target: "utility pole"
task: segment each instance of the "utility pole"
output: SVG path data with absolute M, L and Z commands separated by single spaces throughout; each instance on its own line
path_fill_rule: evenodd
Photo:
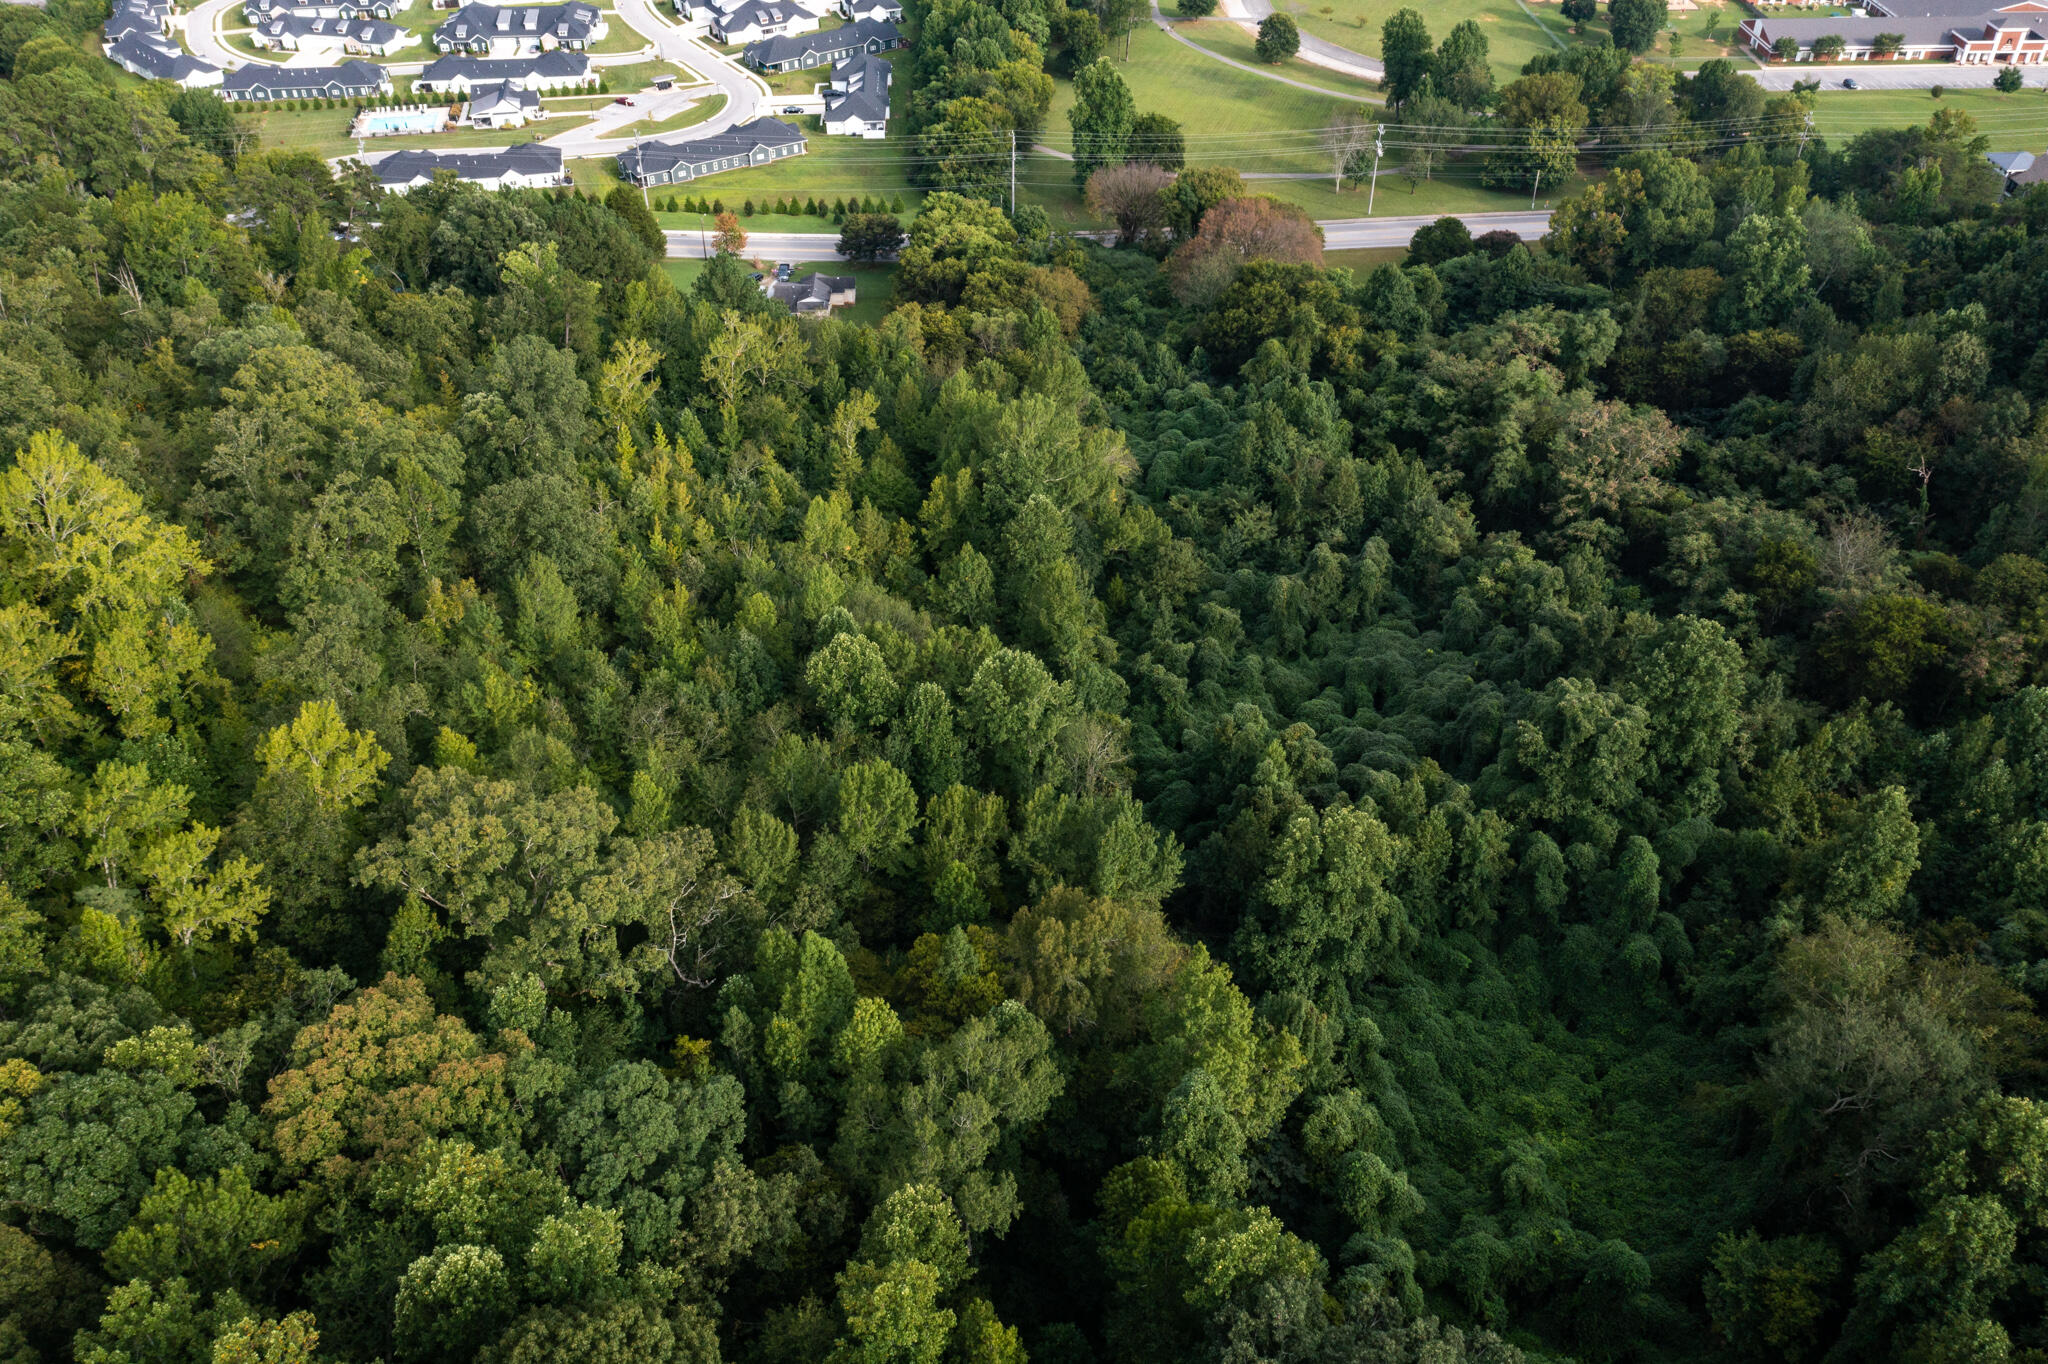
M 1009 171 L 1010 189 L 1009 198 L 1010 216 L 1014 218 L 1016 206 L 1016 133 L 1013 127 L 1009 133 Z
M 1531 209 L 1535 210 L 1537 201 L 1537 193 L 1540 188 L 1541 168 L 1540 163 L 1536 169 L 1535 177 L 1532 187 Z
M 1802 154 L 1808 139 L 1812 132 L 1814 120 L 1814 114 L 1810 108 L 1806 114 L 1803 128 L 1799 136 L 1799 147 Z
M 1372 215 L 1376 191 L 1377 174 L 1383 150 L 1383 136 L 1384 124 L 1376 125 L 1375 135 L 1374 162 L 1371 178 L 1369 182 L 1368 217 Z

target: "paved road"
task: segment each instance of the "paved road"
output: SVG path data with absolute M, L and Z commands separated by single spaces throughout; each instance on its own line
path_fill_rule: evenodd
M 231 10 L 239 21 L 242 0 L 204 0 L 183 17 L 185 41 L 195 57 L 223 68 L 238 67 L 253 59 L 229 47 L 221 40 L 219 32 L 221 17 Z
M 1862 90 L 1928 89 L 1939 84 L 1949 89 L 1990 88 L 2000 67 L 1933 63 L 1892 64 L 1867 62 L 1826 65 L 1773 66 L 1747 73 L 1768 91 L 1790 91 L 1795 81 L 1820 79 L 1822 91 L 1840 90 L 1843 78 L 1854 78 Z M 2021 67 L 2026 88 L 2048 88 L 2048 66 Z
M 1220 54 L 1193 42 L 1178 31 L 1176 25 L 1162 14 L 1157 0 L 1152 0 L 1151 10 L 1153 23 L 1171 38 L 1198 53 L 1203 57 L 1284 85 L 1319 94 L 1341 94 L 1309 83 L 1282 76 L 1267 68 L 1238 61 Z M 1369 79 L 1379 79 L 1376 73 Z M 1360 74 L 1346 70 L 1346 74 Z
M 1436 215 L 1409 216 L 1323 220 L 1318 223 L 1324 233 L 1326 249 L 1340 250 L 1406 247 L 1417 230 L 1438 220 Z M 1527 240 L 1535 240 L 1548 233 L 1549 211 L 1456 214 L 1476 236 L 1486 231 L 1505 230 L 1515 232 Z
M 1300 33 L 1300 46 L 1297 55 L 1303 61 L 1361 79 L 1378 81 L 1384 74 L 1383 65 L 1377 60 L 1325 40 L 1304 31 Z M 1259 21 L 1274 12 L 1272 0 L 1222 0 L 1221 9 L 1223 16 L 1236 22 L 1248 32 L 1255 34 Z
M 1432 215 L 1322 220 L 1326 249 L 1341 250 L 1405 247 L 1418 229 L 1437 220 Z M 748 258 L 793 261 L 839 259 L 836 233 L 749 233 L 747 253 Z M 1459 216 L 1475 235 L 1491 230 L 1510 230 L 1532 241 L 1548 232 L 1549 212 L 1470 213 Z M 701 258 L 710 254 L 708 233 L 673 231 L 666 233 L 670 258 Z
M 694 72 L 726 95 L 725 106 L 718 114 L 674 136 L 705 137 L 757 117 L 771 92 L 763 80 L 734 60 L 723 56 L 663 17 L 656 8 L 660 0 L 614 0 L 613 17 L 649 39 L 659 58 Z M 632 143 L 614 139 L 620 127 L 643 118 L 658 120 L 679 112 L 707 93 L 700 89 L 637 96 L 636 107 L 609 106 L 596 122 L 545 140 L 569 157 L 614 154 Z
M 749 233 L 745 257 L 752 259 L 798 261 L 842 259 L 837 249 L 838 234 L 772 233 Z M 669 231 L 667 254 L 670 258 L 704 258 L 717 253 L 709 247 L 710 232 Z

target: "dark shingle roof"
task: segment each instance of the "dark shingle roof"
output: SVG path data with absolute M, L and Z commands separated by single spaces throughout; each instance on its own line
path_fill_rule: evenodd
M 331 67 L 303 67 L 260 65 L 253 64 L 228 72 L 223 80 L 223 91 L 229 93 L 243 93 L 284 89 L 304 89 L 321 90 L 331 88 L 350 90 L 378 89 L 387 77 L 380 66 L 358 59 L 353 59 Z
M 2029 13 L 2024 0 L 2007 0 L 2007 4 L 1994 0 L 1875 0 L 1874 7 L 1885 15 L 1898 18 L 1946 18 L 1951 20 L 1990 17 L 2001 12 L 2024 14 Z
M 509 104 L 525 114 L 536 114 L 540 107 L 540 97 L 537 92 L 514 86 L 508 83 L 472 87 L 469 114 L 472 119 L 481 114 L 494 114 L 503 106 Z
M 895 24 L 884 21 L 862 20 L 836 29 L 799 35 L 784 35 L 768 38 L 747 46 L 743 54 L 746 60 L 765 67 L 803 58 L 807 55 L 839 57 L 863 48 L 871 39 L 881 39 L 884 46 L 894 46 L 900 39 Z
M 814 273 L 794 281 L 772 283 L 767 291 L 770 297 L 789 306 L 793 312 L 809 304 L 812 310 L 829 309 L 832 293 L 855 289 L 856 277 L 837 277 Z
M 889 101 L 887 88 L 862 88 L 841 96 L 828 97 L 824 118 L 827 123 L 856 119 L 868 122 L 885 121 L 889 115 Z
M 439 152 L 412 150 L 396 152 L 376 164 L 375 173 L 380 183 L 386 185 L 409 184 L 420 178 L 430 179 L 440 170 L 452 170 L 458 179 L 469 181 L 499 178 L 508 172 L 517 172 L 530 176 L 560 175 L 563 163 L 560 149 L 536 143 L 525 143 L 496 152 Z
M 1878 35 L 1888 33 L 1901 35 L 1907 47 L 1946 46 L 1953 42 L 1951 35 L 1958 30 L 1970 37 L 1979 37 L 1990 18 L 1980 8 L 1975 19 L 1959 19 L 1951 17 L 1910 17 L 1782 19 L 1766 18 L 1758 21 L 1771 39 L 1789 36 L 1809 45 L 1816 38 L 1839 36 L 1859 45 L 1866 45 Z
M 498 6 L 485 3 L 473 3 L 464 5 L 433 31 L 435 40 L 445 38 L 454 43 L 465 43 L 478 37 L 525 36 L 536 38 L 546 34 L 562 39 L 587 40 L 601 18 L 596 6 L 584 3 L 537 6 Z
M 181 80 L 196 72 L 214 72 L 220 69 L 168 45 L 160 40 L 153 42 L 138 34 L 130 34 L 106 49 L 107 55 L 125 65 L 132 65 L 151 78 L 158 79 Z
M 273 16 L 258 26 L 263 35 L 274 37 L 289 35 L 301 38 L 326 34 L 339 36 L 368 44 L 383 44 L 403 35 L 405 31 L 395 24 L 376 20 L 324 19 L 291 14 Z
M 534 75 L 573 79 L 586 75 L 589 70 L 589 59 L 585 54 L 557 49 L 532 56 L 515 58 L 480 58 L 458 54 L 445 55 L 430 63 L 421 73 L 419 81 L 438 82 L 465 76 L 473 83 L 484 81 L 522 80 Z
M 713 26 L 723 32 L 741 31 L 756 26 L 764 28 L 810 17 L 810 12 L 786 0 L 748 0 L 728 14 L 713 21 Z
M 672 171 L 678 166 L 699 164 L 749 154 L 758 146 L 776 147 L 805 143 L 804 135 L 796 127 L 773 118 L 762 118 L 692 141 L 675 143 L 647 142 L 619 154 L 617 158 L 622 173 L 631 176 L 647 173 L 657 174 Z

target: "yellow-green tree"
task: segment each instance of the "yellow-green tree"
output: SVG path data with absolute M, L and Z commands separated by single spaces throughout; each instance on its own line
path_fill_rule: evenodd
M 123 734 L 136 739 L 166 732 L 171 724 L 165 708 L 175 706 L 205 674 L 212 643 L 190 620 L 184 597 L 187 584 L 210 568 L 185 530 L 150 517 L 135 492 L 83 456 L 75 445 L 53 432 L 38 432 L 0 477 L 0 584 L 11 598 L 8 633 L 23 641 L 36 668 L 29 672 L 18 655 L 7 667 L 12 691 L 28 700 L 30 716 L 60 723 L 67 708 L 49 679 L 62 657 L 82 658 L 83 697 L 109 713 Z

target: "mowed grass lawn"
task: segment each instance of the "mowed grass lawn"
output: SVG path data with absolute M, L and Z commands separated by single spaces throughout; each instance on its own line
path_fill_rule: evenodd
M 2009 94 L 1987 89 L 1949 90 L 1937 101 L 1927 90 L 1824 90 L 1815 94 L 1815 131 L 1837 145 L 1873 128 L 1903 127 L 1923 124 L 1942 108 L 1966 110 L 1991 142 L 1991 150 L 2038 150 L 2048 142 L 2048 92 L 2030 88 Z
M 1383 103 L 1385 98 L 1375 83 L 1355 78 L 1294 58 L 1275 64 L 1263 63 L 1256 54 L 1254 37 L 1234 22 L 1218 19 L 1173 21 L 1175 33 L 1207 50 L 1299 83 L 1314 86 L 1333 94 L 1354 97 L 1362 102 Z
M 595 68 L 614 92 L 626 93 L 648 88 L 659 75 L 671 76 L 680 87 L 709 83 L 695 73 L 663 61 L 651 60 L 643 62 Z
M 886 204 L 901 200 L 903 207 L 898 216 L 908 225 L 924 195 L 909 183 L 908 144 L 894 135 L 879 141 L 818 135 L 813 127 L 805 155 L 758 168 L 720 173 L 681 185 L 658 187 L 652 194 L 657 205 L 672 197 L 718 199 L 736 213 L 751 198 L 758 211 L 741 222 L 749 232 L 838 232 L 838 226 L 828 217 L 766 213 L 777 199 L 822 200 L 869 197 Z M 587 193 L 605 193 L 619 182 L 612 158 L 581 159 L 568 163 L 575 183 Z M 691 213 L 656 211 L 656 217 L 664 228 L 691 231 L 711 228 L 710 218 Z
M 311 151 L 325 158 L 352 156 L 357 152 L 357 142 L 346 134 L 355 114 L 352 108 L 338 108 L 302 111 L 266 111 L 237 115 L 243 127 L 257 132 L 261 147 Z M 519 130 L 466 129 L 442 134 L 364 139 L 365 154 L 378 154 L 400 150 L 442 150 L 469 147 L 498 147 L 568 131 L 591 121 L 586 117 L 551 118 Z
M 1190 162 L 1232 164 L 1241 170 L 1310 171 L 1322 168 L 1322 158 L 1316 147 L 1318 132 L 1338 111 L 1357 108 L 1357 98 L 1306 91 L 1213 61 L 1177 42 L 1149 24 L 1132 32 L 1131 58 L 1114 63 L 1130 89 L 1139 113 L 1161 113 L 1181 122 Z M 1071 148 L 1071 130 L 1067 115 L 1074 99 L 1071 81 L 1057 80 L 1053 102 L 1038 142 L 1063 151 Z
M 616 135 L 622 142 L 627 139 L 653 136 L 692 127 L 709 119 L 724 109 L 728 98 L 724 91 L 714 91 L 700 99 L 687 108 L 666 118 L 652 121 L 641 119 L 620 129 Z
M 1335 251 L 1325 251 L 1324 263 L 1327 268 L 1346 268 L 1352 270 L 1355 277 L 1362 277 L 1381 264 L 1402 265 L 1409 254 L 1407 247 L 1394 247 Z
M 1291 14 L 1306 32 L 1377 59 L 1381 55 L 1380 32 L 1385 20 L 1402 7 L 1415 8 L 1423 14 L 1433 38 L 1440 42 L 1453 26 L 1467 18 L 1476 20 L 1488 39 L 1491 62 L 1497 82 L 1517 77 L 1522 66 L 1537 53 L 1557 49 L 1548 31 L 1512 0 L 1437 0 L 1424 4 L 1411 0 L 1276 0 L 1276 8 Z
M 1299 206 L 1317 220 L 1367 217 L 1368 201 L 1374 218 L 1514 211 L 1530 209 L 1529 195 L 1485 188 L 1479 184 L 1480 163 L 1476 160 L 1440 170 L 1433 179 L 1412 181 L 1395 171 L 1382 170 L 1376 193 L 1369 195 L 1367 186 L 1346 180 L 1341 191 L 1333 189 L 1330 179 L 1248 182 L 1252 190 Z M 1591 182 L 1581 173 L 1553 193 L 1546 184 L 1536 207 L 1553 207 Z
M 1337 189 L 1328 176 L 1329 159 L 1317 147 L 1318 131 L 1338 110 L 1358 108 L 1358 100 L 1337 94 L 1314 94 L 1214 62 L 1154 29 L 1134 33 L 1132 60 L 1118 64 L 1141 112 L 1160 111 L 1183 121 L 1190 165 L 1228 165 L 1244 173 L 1315 173 L 1312 179 L 1249 179 L 1248 189 L 1298 205 L 1317 219 L 1367 217 L 1368 187 L 1348 179 Z M 1453 164 L 1432 180 L 1409 184 L 1391 158 L 1383 168 L 1371 216 L 1499 211 L 1528 208 L 1528 197 L 1479 187 L 1479 161 Z M 1083 206 L 1069 162 L 1039 152 L 1019 163 L 1019 200 L 1044 207 L 1058 230 L 1079 230 L 1103 226 Z M 1060 82 L 1042 143 L 1064 150 L 1072 143 L 1064 112 L 1073 102 L 1070 85 Z M 1577 178 L 1538 201 L 1556 201 L 1585 183 Z M 1341 88 L 1342 77 L 1316 70 L 1315 79 L 1330 76 L 1332 88 Z M 1203 25 L 1205 37 L 1233 25 Z
M 1756 65 L 1736 39 L 1736 29 L 1749 12 L 1733 4 L 1709 0 L 1696 10 L 1669 14 L 1669 28 L 1676 31 L 1682 42 L 1676 59 L 1669 52 L 1669 32 L 1660 35 L 1653 49 L 1640 55 L 1640 59 L 1684 71 L 1695 71 L 1706 61 L 1721 58 L 1733 60 L 1740 69 L 1755 69 Z M 1611 43 L 1611 28 L 1605 7 L 1575 35 L 1560 11 L 1558 0 L 1527 0 L 1544 28 L 1568 45 L 1583 41 Z M 1797 17 L 1807 17 L 1808 11 L 1800 9 Z

